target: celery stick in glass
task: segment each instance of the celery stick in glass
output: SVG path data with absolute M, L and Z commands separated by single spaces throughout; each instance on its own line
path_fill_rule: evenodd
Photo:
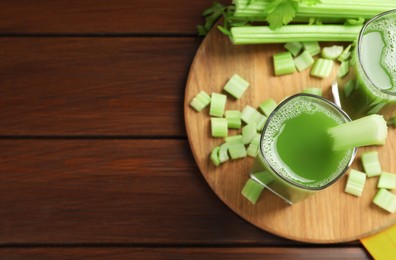
M 371 152 L 366 152 L 362 154 L 361 159 L 363 166 L 364 170 L 366 173 L 368 177 L 372 177 L 380 175 L 382 171 L 382 168 L 379 160 L 378 153 L 377 151 L 369 151 Z
M 263 114 L 267 116 L 268 117 L 275 108 L 276 108 L 277 104 L 274 99 L 270 98 L 269 98 L 265 100 L 259 105 L 259 108 Z
M 256 204 L 257 200 L 259 199 L 262 192 L 264 188 L 264 186 L 249 178 L 243 188 L 241 194 L 253 204 Z
M 349 62 L 347 59 L 346 61 L 342 61 L 340 65 L 339 70 L 337 74 L 337 77 L 341 78 L 348 74 L 349 70 Z
M 210 109 L 210 113 L 208 113 L 212 116 L 221 117 L 223 116 L 227 98 L 225 95 L 217 93 L 212 93 L 211 98 Z
M 230 94 L 237 99 L 239 99 L 243 94 L 249 86 L 249 83 L 244 79 L 238 75 L 236 74 L 234 74 L 231 78 L 226 84 L 224 88 L 225 91 Z
M 333 127 L 328 130 L 328 134 L 332 137 L 333 141 L 333 150 L 345 150 L 357 147 L 369 145 L 377 145 L 384 144 L 387 136 L 387 126 L 386 122 L 382 116 L 378 115 L 370 115 L 365 117 Z
M 383 172 L 382 172 L 379 178 L 379 179 L 377 187 L 379 188 L 392 189 L 396 189 L 396 175 L 395 173 Z
M 204 91 L 200 91 L 193 99 L 190 104 L 195 110 L 199 112 L 201 111 L 210 104 L 211 99 L 209 95 Z
M 323 78 L 330 76 L 334 63 L 332 60 L 318 58 L 315 62 L 311 70 L 310 75 L 313 76 Z
M 254 122 L 247 125 L 242 128 L 242 136 L 243 144 L 245 144 L 245 145 L 250 143 L 256 135 L 257 131 L 257 126 Z
M 391 213 L 394 213 L 396 210 L 396 195 L 385 189 L 380 189 L 376 195 L 373 200 L 373 203 L 385 210 Z
M 320 53 L 321 49 L 319 43 L 316 41 L 305 41 L 303 42 L 302 42 L 304 50 L 308 52 L 311 56 L 315 56 L 315 55 Z
M 289 42 L 284 45 L 285 49 L 287 49 L 293 56 L 297 56 L 300 52 L 302 50 L 303 46 L 301 42 Z
M 237 110 L 229 110 L 225 111 L 225 118 L 227 119 L 228 127 L 228 128 L 233 129 L 240 129 L 242 124 L 241 119 L 241 112 Z
M 312 56 L 306 51 L 303 51 L 300 55 L 295 58 L 294 61 L 296 67 L 299 72 L 300 72 L 310 67 L 314 64 L 314 60 Z
M 345 192 L 356 196 L 359 197 L 360 197 L 363 191 L 366 180 L 366 174 L 356 170 L 352 169 L 351 169 L 350 173 L 349 173 L 345 189 Z
M 322 58 L 334 60 L 338 58 L 341 54 L 343 51 L 343 46 L 335 45 L 334 45 L 330 47 L 324 47 L 321 52 L 321 54 Z
M 312 87 L 314 88 L 307 88 L 303 89 L 302 93 L 313 94 L 313 95 L 322 96 L 322 89 L 320 88 L 316 88 Z
M 224 118 L 211 118 L 211 133 L 213 137 L 226 137 L 228 134 L 228 124 L 226 119 Z
M 281 75 L 294 73 L 296 70 L 291 53 L 289 52 L 281 52 L 283 53 L 278 53 L 273 56 L 274 71 L 275 75 Z
M 216 146 L 218 147 L 215 147 L 212 151 L 210 155 L 210 159 L 212 163 L 216 166 L 219 166 L 220 164 L 219 155 L 219 151 L 220 147 Z

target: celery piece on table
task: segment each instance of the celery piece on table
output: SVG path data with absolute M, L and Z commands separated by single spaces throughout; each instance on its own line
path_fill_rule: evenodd
M 331 137 L 333 141 L 333 150 L 344 150 L 351 149 L 355 147 L 370 145 L 377 145 L 384 144 L 386 140 L 387 134 L 387 126 L 386 122 L 382 116 L 378 115 L 369 115 L 353 121 L 344 123 L 333 127 L 329 128 L 327 132 Z
M 240 129 L 242 124 L 241 119 L 241 112 L 237 110 L 229 110 L 225 111 L 225 117 L 227 121 L 228 125 L 228 128 L 233 129 Z
M 210 159 L 212 163 L 216 166 L 219 166 L 220 164 L 219 155 L 219 151 L 220 147 L 216 146 L 218 147 L 213 148 L 213 149 L 210 155 Z
M 334 60 L 338 58 L 341 54 L 343 51 L 343 46 L 335 45 L 328 47 L 324 47 L 321 52 L 321 54 L 322 58 Z
M 242 136 L 243 144 L 245 144 L 245 145 L 250 143 L 256 135 L 257 131 L 257 126 L 255 122 L 254 122 L 247 125 L 242 128 Z
M 274 71 L 275 75 L 281 75 L 294 73 L 296 70 L 291 53 L 289 52 L 282 52 L 274 55 L 273 56 Z
M 228 124 L 226 119 L 224 118 L 211 118 L 211 133 L 213 137 L 226 137 L 228 134 Z
M 379 188 L 392 189 L 396 189 L 396 175 L 395 173 L 383 172 L 382 172 L 379 178 L 379 179 L 377 187 Z
M 371 152 L 366 152 L 362 154 L 361 159 L 364 170 L 366 173 L 368 177 L 372 177 L 380 175 L 382 171 L 382 169 L 379 158 L 378 153 L 378 151 L 369 151 Z
M 347 59 L 346 61 L 342 61 L 340 65 L 339 70 L 337 74 L 337 77 L 341 78 L 348 74 L 349 70 L 349 62 Z
M 267 118 L 266 116 L 262 116 L 257 125 L 257 131 L 261 132 L 263 129 L 266 122 Z
M 226 84 L 224 87 L 224 90 L 231 95 L 237 99 L 239 99 L 243 94 L 249 86 L 249 83 L 244 79 L 240 76 L 236 74 L 234 74 Z
M 230 136 L 225 138 L 226 143 L 228 144 L 228 148 L 229 154 L 232 159 L 236 159 L 245 157 L 247 156 L 246 149 L 243 143 L 243 139 L 241 135 L 236 135 L 234 136 Z
M 254 108 L 248 105 L 246 105 L 241 114 L 241 120 L 247 124 L 253 123 L 253 122 L 257 124 L 255 125 L 260 125 L 260 124 L 266 117 L 259 112 Z
M 303 51 L 300 55 L 295 58 L 294 57 L 294 62 L 297 69 L 300 72 L 310 67 L 314 64 L 314 60 L 312 56 L 307 52 L 309 51 Z
M 190 104 L 195 110 L 199 112 L 201 111 L 210 104 L 211 100 L 210 96 L 204 91 L 200 91 L 192 100 L 190 103 Z
M 329 77 L 331 73 L 333 68 L 334 62 L 331 60 L 326 59 L 318 58 L 315 62 L 311 70 L 310 75 L 313 76 L 323 78 Z
M 304 50 L 308 52 L 311 56 L 315 56 L 315 55 L 320 53 L 321 51 L 321 49 L 319 43 L 316 41 L 306 41 L 302 42 Z
M 366 180 L 366 174 L 356 170 L 352 169 L 351 169 L 348 175 L 347 184 L 346 182 L 345 192 L 356 196 L 359 197 L 360 197 L 363 191 Z
M 227 98 L 227 96 L 222 94 L 216 93 L 212 93 L 211 97 L 210 110 L 209 114 L 212 116 L 221 117 L 223 116 Z
M 341 62 L 344 61 L 345 61 L 350 57 L 351 53 L 350 48 L 351 50 L 352 44 L 349 44 L 343 51 L 339 56 L 337 59 L 337 60 Z
M 264 188 L 264 186 L 249 178 L 245 184 L 242 190 L 241 194 L 253 204 L 256 204 L 257 200 L 259 199 L 262 192 Z
M 224 143 L 220 145 L 218 153 L 218 156 L 220 163 L 223 163 L 229 160 L 228 151 L 228 144 L 226 143 Z
M 268 117 L 275 108 L 276 108 L 277 104 L 275 100 L 271 98 L 269 98 L 265 100 L 259 105 L 259 109 L 260 109 L 262 113 Z
M 298 55 L 302 49 L 303 48 L 303 44 L 300 42 L 289 42 L 284 45 L 284 48 L 288 50 L 294 57 Z
M 375 196 L 372 202 L 381 208 L 391 213 L 394 213 L 396 210 L 396 195 L 385 189 L 380 189 Z
M 247 155 L 253 157 L 257 157 L 259 149 L 261 135 L 257 133 L 253 139 L 250 143 L 247 149 Z
M 302 93 L 313 94 L 313 95 L 322 96 L 322 89 L 320 88 L 316 88 L 312 87 L 314 88 L 307 88 L 303 89 Z

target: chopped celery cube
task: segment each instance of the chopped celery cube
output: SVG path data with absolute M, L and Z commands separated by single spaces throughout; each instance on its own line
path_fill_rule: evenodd
M 252 107 L 248 105 L 243 109 L 241 116 L 242 121 L 246 123 L 247 124 L 253 123 L 253 122 L 257 124 L 255 125 L 258 125 L 263 122 L 262 121 L 265 116 L 260 113 L 255 109 Z
M 254 122 L 247 125 L 242 128 L 242 136 L 243 144 L 249 144 L 253 139 L 256 136 L 257 130 L 256 122 L 255 124 Z
M 346 83 L 344 87 L 344 91 L 345 97 L 347 97 L 351 94 L 355 87 L 354 81 L 352 79 L 350 80 Z
M 249 83 L 244 79 L 238 75 L 236 74 L 234 74 L 231 78 L 226 84 L 224 88 L 224 90 L 230 94 L 237 99 L 239 99 L 243 94 L 249 86 Z
M 341 62 L 346 60 L 350 57 L 351 53 L 350 48 L 351 50 L 352 44 L 351 44 L 347 46 L 343 51 L 338 58 L 338 62 L 339 61 Z
M 269 116 L 274 109 L 276 108 L 277 104 L 274 99 L 270 98 L 262 102 L 259 106 L 259 108 L 264 115 Z
M 366 180 L 366 174 L 362 172 L 352 169 L 351 169 L 350 173 L 349 173 L 345 189 L 345 192 L 356 196 L 359 197 L 360 197 L 363 191 Z
M 333 60 L 338 58 L 341 54 L 343 51 L 343 46 L 335 45 L 334 45 L 330 47 L 324 47 L 322 50 L 321 54 L 322 58 L 329 59 Z
M 275 75 L 281 75 L 294 73 L 296 70 L 292 56 L 290 52 L 281 52 L 283 53 L 278 53 L 273 56 L 274 69 Z
M 224 118 L 211 118 L 211 132 L 213 137 L 226 137 L 228 134 L 228 127 L 227 120 Z
M 261 132 L 263 129 L 267 119 L 268 118 L 264 116 L 262 117 L 261 118 L 258 124 L 257 125 L 257 131 Z
M 253 144 L 257 146 L 261 145 L 260 144 L 261 134 L 257 133 L 256 133 L 255 137 L 252 139 L 251 144 Z
M 315 56 L 315 55 L 320 53 L 321 50 L 320 47 L 319 43 L 316 41 L 311 41 L 309 42 L 302 42 L 304 48 L 311 56 Z
M 264 186 L 265 186 L 271 183 L 274 179 L 274 178 L 270 172 L 266 171 L 262 171 L 260 172 L 252 173 L 251 176 L 251 178 Z
M 326 59 L 318 58 L 315 62 L 311 70 L 311 71 L 310 75 L 322 78 L 328 77 L 331 74 L 334 62 L 331 60 Z
M 211 98 L 210 109 L 210 113 L 208 113 L 212 116 L 221 117 L 223 116 L 227 98 L 227 96 L 222 94 L 216 93 L 212 93 Z
M 379 188 L 392 189 L 396 189 L 396 175 L 395 173 L 383 172 L 382 172 L 379 178 L 379 179 L 377 187 Z
M 243 188 L 241 194 L 253 204 L 257 204 L 256 203 L 260 196 L 264 188 L 264 186 L 251 179 L 248 179 Z
M 302 93 L 306 93 L 315 95 L 320 96 L 322 96 L 322 89 L 320 88 L 306 88 L 304 89 L 303 89 Z
M 294 61 L 296 67 L 299 72 L 303 71 L 308 68 L 312 66 L 314 64 L 314 60 L 312 56 L 310 55 L 308 51 L 303 51 L 300 55 L 295 58 Z
M 372 202 L 381 208 L 391 213 L 394 213 L 396 210 L 396 195 L 385 189 L 380 189 L 377 193 Z
M 368 177 L 370 177 L 377 176 L 381 174 L 382 170 L 378 155 L 378 151 L 369 151 L 371 152 L 366 152 L 362 154 L 361 159 L 363 166 L 364 170 L 366 173 Z
M 384 144 L 387 136 L 387 127 L 386 122 L 382 116 L 378 115 L 369 115 L 350 122 L 349 122 L 332 127 L 328 129 L 328 133 L 333 140 L 333 150 L 342 150 L 351 149 L 355 147 L 370 145 L 375 145 Z
M 299 54 L 303 47 L 303 44 L 300 42 L 289 42 L 284 45 L 284 46 L 293 56 L 297 56 Z
M 258 151 L 259 147 L 256 145 L 252 143 L 250 143 L 247 149 L 247 155 L 251 157 L 255 157 L 253 158 L 257 157 L 258 153 Z
M 229 110 L 225 111 L 225 118 L 227 119 L 228 127 L 228 128 L 233 129 L 240 129 L 242 124 L 241 119 L 241 112 L 237 110 Z
M 337 74 L 337 77 L 341 78 L 348 74 L 349 70 L 349 62 L 347 59 L 346 61 L 342 61 Z
M 228 145 L 227 143 L 223 143 L 219 148 L 218 155 L 220 163 L 224 163 L 224 162 L 229 160 L 228 151 Z
M 219 151 L 220 147 L 216 146 L 218 147 L 215 147 L 212 151 L 210 155 L 210 159 L 212 163 L 216 166 L 219 166 L 220 164 L 219 155 Z
M 232 159 L 236 159 L 240 158 L 245 157 L 247 156 L 246 149 L 243 143 L 243 139 L 241 135 L 238 135 L 234 136 L 230 136 L 225 138 L 226 143 L 228 144 L 228 148 L 229 154 Z
M 204 91 L 200 91 L 192 100 L 190 104 L 195 110 L 199 112 L 201 111 L 210 104 L 211 99 L 209 95 Z

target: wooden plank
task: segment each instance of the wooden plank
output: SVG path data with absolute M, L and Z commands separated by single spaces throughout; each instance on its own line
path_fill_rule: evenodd
M 73 259 L 79 258 L 122 259 L 191 259 L 242 259 L 246 260 L 267 259 L 292 259 L 296 260 L 317 259 L 371 259 L 363 249 L 359 247 L 336 248 L 338 247 L 320 248 L 311 247 L 303 248 L 291 248 L 279 247 L 257 248 L 253 247 L 227 248 L 209 248 L 205 247 L 199 248 L 189 248 L 184 248 L 30 248 L 0 249 L 0 254 L 7 259 L 58 259 L 61 257 Z
M 256 228 L 236 215 L 219 200 L 210 189 L 198 171 L 186 140 L 0 140 L 0 163 L 0 245 L 21 244 L 65 244 L 120 243 L 145 244 L 244 245 L 248 244 L 263 245 L 295 245 L 299 243 L 280 238 Z
M 143 38 L 2 38 L 0 45 L 0 81 L 1 87 L 0 108 L 0 135 L 84 135 L 175 136 L 185 135 L 182 105 L 187 74 L 191 62 L 199 43 L 199 38 L 166 38 L 147 37 Z
M 137 34 L 155 33 L 163 34 L 165 33 L 188 34 L 196 35 L 196 26 L 203 23 L 202 12 L 207 8 L 213 4 L 212 0 L 191 1 L 175 0 L 162 0 L 152 1 L 140 0 L 136 1 L 120 0 L 115 0 L 111 1 L 107 0 L 89 0 L 81 1 L 75 0 L 41 1 L 14 0 L 16 1 L 1 1 L 0 4 L 0 32 L 12 34 L 49 34 L 53 33 L 58 34 Z M 229 3 L 229 1 L 222 0 L 223 3 Z

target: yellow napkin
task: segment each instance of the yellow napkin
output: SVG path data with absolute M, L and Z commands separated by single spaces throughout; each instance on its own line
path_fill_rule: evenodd
M 384 231 L 369 237 L 360 240 L 365 247 L 370 253 L 375 260 L 381 260 L 396 259 L 396 224 L 390 228 Z

